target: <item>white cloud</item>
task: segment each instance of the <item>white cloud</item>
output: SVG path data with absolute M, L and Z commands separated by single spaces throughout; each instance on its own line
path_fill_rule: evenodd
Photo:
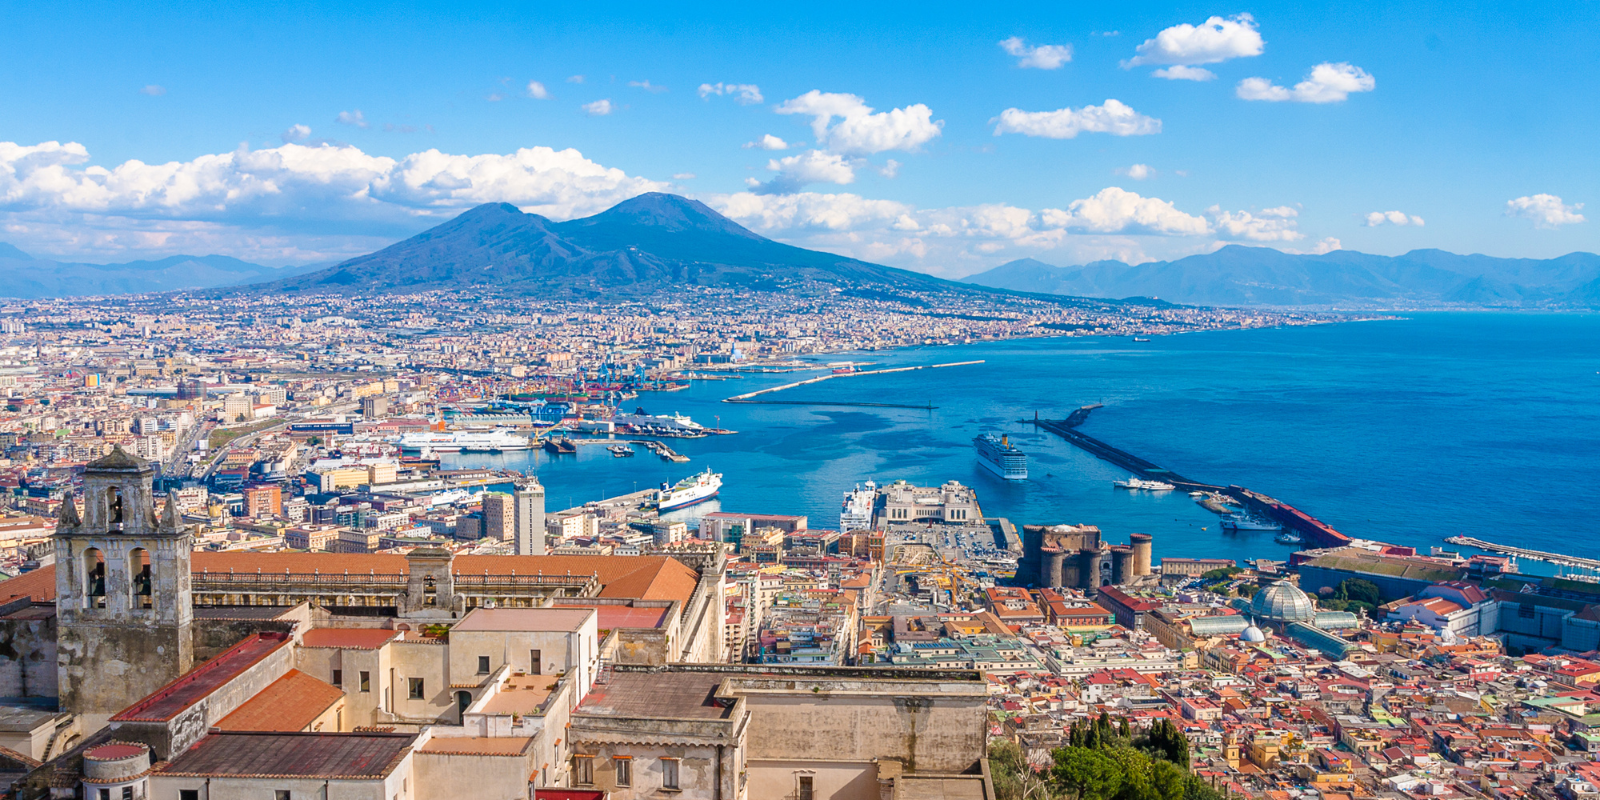
M 779 151 L 788 149 L 791 145 L 780 138 L 770 134 L 766 134 L 760 140 L 748 142 L 742 146 L 746 149 L 757 148 L 770 151 Z
M 818 146 L 839 153 L 860 155 L 896 150 L 913 151 L 940 134 L 944 121 L 931 121 L 931 108 L 921 103 L 877 114 L 856 95 L 840 93 L 825 93 L 814 90 L 780 104 L 775 111 L 781 114 L 800 114 L 812 117 L 812 130 Z
M 141 94 L 149 96 L 163 96 L 168 92 L 163 86 L 152 84 L 143 87 L 139 90 Z
M 761 233 L 777 234 L 807 231 L 844 231 L 879 226 L 886 227 L 909 218 L 913 207 L 893 201 L 868 199 L 849 193 L 833 194 L 802 193 L 782 195 L 762 195 L 748 192 L 709 198 L 708 203 L 725 215 Z
M 686 173 L 677 173 L 672 175 L 673 180 L 691 180 L 696 177 L 695 173 L 684 172 Z
M 652 93 L 659 93 L 668 91 L 667 87 L 651 84 L 649 80 L 631 81 L 627 84 L 634 88 L 639 88 Z
M 358 128 L 365 129 L 370 127 L 361 110 L 358 109 L 353 111 L 341 111 L 334 121 L 340 124 L 350 125 Z
M 1236 87 L 1237 96 L 1246 100 L 1279 102 L 1286 101 L 1314 103 L 1327 103 L 1344 101 L 1351 93 L 1374 91 L 1375 81 L 1372 75 L 1348 63 L 1324 62 L 1313 67 L 1307 79 L 1295 85 L 1292 89 L 1276 85 L 1266 78 L 1254 77 L 1244 79 Z
M 999 42 L 999 46 L 1008 54 L 1018 58 L 1018 68 L 1035 68 L 1047 70 L 1054 70 L 1071 61 L 1072 49 L 1070 45 L 1041 45 L 1029 47 L 1023 38 L 1014 36 Z
M 1019 133 L 1030 136 L 1060 139 L 1076 137 L 1080 132 L 1107 133 L 1118 136 L 1144 135 L 1160 133 L 1162 121 L 1135 112 L 1132 108 L 1114 99 L 1107 99 L 1102 106 L 1086 106 L 1080 109 L 1065 108 L 1056 111 L 1038 112 L 1026 112 L 1016 108 L 1006 109 L 998 118 L 995 135 L 1006 133 Z
M 719 82 L 715 84 L 704 83 L 699 86 L 698 91 L 702 99 L 707 99 L 712 95 L 732 95 L 738 104 L 747 105 L 763 103 L 764 99 L 757 85 L 751 84 L 727 84 Z
M 569 76 L 566 80 L 567 83 L 581 84 L 585 83 L 585 76 L 580 74 Z
M 303 124 L 295 124 L 286 129 L 280 136 L 281 140 L 285 143 L 296 142 L 303 142 L 309 139 L 311 132 L 311 128 Z
M 752 189 L 759 194 L 791 194 L 797 192 L 806 184 L 817 183 L 849 184 L 855 181 L 855 168 L 860 165 L 859 160 L 851 160 L 837 154 L 813 150 L 780 159 L 768 160 L 767 169 L 779 174 L 765 184 L 759 184 Z
M 1042 227 L 1105 233 L 1136 233 L 1170 235 L 1202 235 L 1211 231 L 1206 219 L 1181 212 L 1169 201 L 1144 197 L 1117 187 L 1108 187 L 1091 197 L 1073 201 L 1066 210 L 1045 209 L 1040 212 Z
M 1535 228 L 1554 229 L 1563 225 L 1585 222 L 1585 217 L 1577 212 L 1583 208 L 1584 203 L 1565 204 L 1559 196 L 1543 194 L 1520 197 L 1506 202 L 1505 216 L 1521 217 L 1531 220 Z
M 1399 226 L 1422 226 L 1426 223 L 1421 217 L 1407 214 L 1399 211 L 1389 211 L 1387 212 L 1371 212 L 1365 215 L 1364 222 L 1365 226 L 1372 227 L 1388 224 Z
M 582 110 L 587 114 L 591 116 L 602 116 L 611 114 L 614 109 L 612 102 L 608 99 L 601 99 L 581 106 Z
M 883 167 L 878 169 L 878 173 L 883 177 L 892 179 L 897 176 L 901 164 L 897 161 L 893 159 L 888 159 Z
M 1155 176 L 1157 171 L 1147 165 L 1142 164 L 1135 164 L 1125 168 L 1117 168 L 1116 173 L 1130 178 L 1130 179 L 1142 181 Z
M 1212 206 L 1205 212 L 1211 219 L 1214 233 L 1221 239 L 1265 242 L 1276 241 L 1283 242 L 1296 241 L 1305 237 L 1297 229 L 1297 211 L 1289 207 L 1281 207 L 1262 210 L 1255 214 L 1245 211 L 1230 212 L 1224 211 L 1218 206 Z
M 1214 80 L 1217 76 L 1211 71 L 1204 68 L 1184 65 L 1176 65 L 1166 68 L 1155 70 L 1152 74 L 1156 77 L 1172 80 L 1185 80 L 1201 82 Z
M 1312 251 L 1315 254 L 1324 254 L 1342 249 L 1342 244 L 1339 239 L 1332 237 L 1325 237 L 1317 242 Z
M 278 226 L 297 221 L 324 223 L 330 220 L 371 223 L 392 231 L 396 225 L 413 230 L 418 223 L 432 224 L 483 202 L 510 202 L 529 211 L 563 219 L 594 213 L 643 192 L 666 190 L 667 184 L 631 176 L 590 161 L 575 149 L 525 148 L 509 154 L 453 155 L 430 149 L 397 159 L 366 154 L 353 146 L 285 144 L 277 148 L 200 156 L 190 161 L 152 164 L 131 160 L 109 168 L 91 164 L 87 149 L 79 143 L 47 142 L 29 147 L 0 141 L 0 213 L 92 215 L 97 219 L 123 218 L 122 228 L 136 227 L 139 220 L 218 222 L 247 227 Z
M 530 80 L 526 87 L 526 95 L 531 98 L 543 100 L 551 97 L 550 93 L 542 82 L 535 80 Z
M 499 102 L 504 99 L 504 95 L 498 92 L 494 92 L 486 96 L 486 100 L 490 102 Z
M 1122 63 L 1125 68 L 1144 64 L 1191 65 L 1218 63 L 1234 58 L 1258 56 L 1263 52 L 1264 43 L 1250 14 L 1241 14 L 1230 18 L 1212 16 L 1200 25 L 1181 24 L 1161 30 L 1157 36 L 1144 42 L 1137 48 L 1135 57 Z

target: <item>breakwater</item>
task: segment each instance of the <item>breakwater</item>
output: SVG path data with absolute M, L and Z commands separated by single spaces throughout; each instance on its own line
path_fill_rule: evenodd
M 983 359 L 930 365 L 921 365 L 861 371 L 838 372 L 724 398 L 723 403 L 795 405 L 853 406 L 868 407 L 925 409 L 936 409 L 930 402 L 923 404 L 909 404 L 857 401 L 811 401 L 760 399 L 764 396 L 804 386 L 817 384 L 831 380 L 956 367 L 983 364 Z

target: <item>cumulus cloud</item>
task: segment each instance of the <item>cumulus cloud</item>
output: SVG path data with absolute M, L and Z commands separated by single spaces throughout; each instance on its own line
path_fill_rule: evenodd
M 1220 239 L 1265 242 L 1283 242 L 1296 241 L 1305 237 L 1297 229 L 1297 210 L 1287 206 L 1261 210 L 1253 214 L 1246 211 L 1228 212 L 1215 205 L 1205 211 L 1212 223 L 1213 231 Z
M 742 148 L 749 149 L 757 148 L 770 151 L 779 151 L 788 149 L 791 145 L 780 138 L 770 134 L 766 134 L 761 139 L 744 144 Z
M 1237 97 L 1247 100 L 1279 102 L 1288 101 L 1312 103 L 1328 103 L 1344 101 L 1351 93 L 1374 91 L 1375 78 L 1363 70 L 1348 63 L 1324 62 L 1313 67 L 1307 79 L 1290 88 L 1276 85 L 1266 78 L 1254 77 L 1244 79 L 1236 87 Z
M 627 84 L 634 88 L 639 88 L 652 93 L 659 93 L 668 91 L 667 87 L 651 84 L 649 80 L 631 81 Z
M 811 128 L 818 146 L 837 153 L 863 155 L 895 150 L 912 151 L 940 135 L 943 122 L 931 120 L 931 109 L 923 103 L 877 113 L 858 96 L 844 93 L 827 93 L 814 90 L 784 102 L 776 108 L 777 113 L 812 116 Z
M 1564 225 L 1585 222 L 1585 217 L 1577 212 L 1583 208 L 1584 203 L 1566 204 L 1558 195 L 1542 194 L 1520 197 L 1506 202 L 1505 216 L 1520 217 L 1531 220 L 1535 228 L 1554 229 Z
M 1156 77 L 1172 80 L 1185 80 L 1201 82 L 1213 80 L 1217 77 L 1216 74 L 1204 68 L 1184 65 L 1176 65 L 1166 68 L 1155 70 L 1152 74 Z
M 1014 36 L 999 42 L 999 46 L 1008 54 L 1018 59 L 1018 67 L 1054 70 L 1071 61 L 1072 49 L 1070 45 L 1048 45 L 1028 46 L 1023 38 Z
M 768 160 L 767 169 L 779 174 L 765 184 L 757 183 L 751 190 L 758 194 L 793 194 L 808 184 L 817 183 L 849 184 L 855 181 L 855 168 L 860 165 L 860 161 L 848 159 L 838 154 L 814 150 L 778 159 Z
M 536 80 L 530 80 L 527 85 L 525 90 L 528 97 L 535 99 L 549 99 L 551 95 L 543 83 Z
M 585 82 L 585 76 L 580 74 L 569 76 L 566 80 L 567 83 L 582 84 Z
M 1156 171 L 1147 165 L 1142 164 L 1135 164 L 1125 168 L 1119 168 L 1115 171 L 1118 174 L 1126 176 L 1134 180 L 1145 180 L 1155 176 Z
M 1400 211 L 1376 212 L 1365 214 L 1364 223 L 1366 227 L 1375 227 L 1386 224 L 1401 226 L 1422 226 L 1426 223 L 1420 216 L 1408 215 Z
M 1179 211 L 1170 201 L 1147 197 L 1115 187 L 1108 187 L 1091 197 L 1073 201 L 1066 210 L 1046 209 L 1040 212 L 1042 227 L 1105 233 L 1136 233 L 1170 235 L 1202 235 L 1210 231 L 1206 219 Z
M 1148 64 L 1175 65 L 1193 65 L 1217 63 L 1236 58 L 1258 56 L 1263 52 L 1264 43 L 1250 14 L 1241 14 L 1230 18 L 1212 16 L 1200 25 L 1180 24 L 1163 30 L 1137 47 L 1135 57 L 1122 63 L 1125 68 Z
M 683 172 L 685 173 L 677 173 L 672 175 L 673 180 L 691 180 L 696 177 L 696 173 Z
M 358 109 L 353 111 L 341 111 L 335 119 L 336 123 L 353 126 L 358 128 L 365 129 L 370 127 L 361 110 Z
M 164 96 L 168 91 L 162 86 L 154 84 L 150 84 L 143 87 L 139 90 L 141 94 L 149 96 Z
M 1054 111 L 1028 112 L 1015 108 L 1006 109 L 1000 116 L 994 132 L 997 136 L 1003 133 L 1019 133 L 1029 136 L 1059 139 L 1076 137 L 1080 132 L 1107 133 L 1118 136 L 1146 135 L 1160 133 L 1162 121 L 1135 112 L 1132 108 L 1114 99 L 1107 99 L 1102 106 L 1086 106 L 1080 109 L 1066 108 Z
M 287 222 L 363 221 L 408 227 L 443 219 L 483 202 L 510 202 L 531 212 L 562 218 L 591 214 L 643 192 L 665 190 L 666 184 L 632 176 L 597 164 L 573 149 L 525 148 L 509 154 L 455 155 L 432 149 L 396 159 L 370 155 L 352 146 L 285 144 L 277 148 L 200 156 L 190 161 L 148 164 L 134 159 L 108 168 L 92 164 L 83 144 L 50 142 L 29 146 L 0 141 L 0 213 L 54 213 L 137 220 L 216 222 L 242 226 L 282 225 Z
M 877 170 L 881 176 L 892 179 L 897 176 L 901 164 L 897 161 L 893 159 L 888 159 L 885 164 Z
M 280 136 L 281 140 L 285 143 L 296 142 L 304 142 L 309 139 L 311 132 L 311 128 L 303 124 L 295 124 L 286 129 Z
M 738 104 L 745 105 L 760 104 L 765 100 L 756 84 L 736 84 L 719 82 L 715 84 L 703 83 L 697 89 L 702 99 L 707 99 L 713 95 L 731 95 Z
M 611 114 L 614 109 L 612 102 L 608 99 L 601 99 L 581 106 L 582 110 L 587 114 L 591 116 L 602 116 Z

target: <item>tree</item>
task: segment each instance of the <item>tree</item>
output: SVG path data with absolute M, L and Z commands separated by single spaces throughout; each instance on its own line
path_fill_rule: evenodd
M 1335 595 L 1335 598 L 1364 603 L 1374 607 L 1382 603 L 1382 594 L 1380 588 L 1372 582 L 1364 579 L 1356 578 L 1349 578 L 1340 583 Z
M 1055 763 L 1052 772 L 1053 779 L 1060 787 L 1073 792 L 1079 800 L 1111 800 L 1116 797 L 1123 784 L 1123 774 L 1117 761 L 1098 749 L 1079 747 L 1070 747 L 1056 750 L 1054 754 Z

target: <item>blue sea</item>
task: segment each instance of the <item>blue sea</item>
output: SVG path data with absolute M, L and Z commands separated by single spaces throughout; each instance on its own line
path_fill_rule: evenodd
M 842 494 L 867 479 L 934 484 L 954 480 L 976 487 L 984 513 L 1021 524 L 1094 523 L 1115 543 L 1138 531 L 1154 535 L 1157 556 L 1284 558 L 1293 548 L 1275 543 L 1269 533 L 1224 534 L 1213 516 L 1180 491 L 1155 495 L 1113 489 L 1126 473 L 1020 421 L 1036 414 L 1060 418 L 1079 405 L 1103 403 L 1081 430 L 1192 479 L 1249 487 L 1296 506 L 1349 535 L 1427 549 L 1458 533 L 1509 544 L 1595 556 L 1600 542 L 1600 314 L 1422 313 L 1391 320 L 1165 336 L 1143 344 L 1124 338 L 1055 338 L 830 356 L 826 360 L 870 361 L 874 368 L 982 360 L 981 365 L 837 379 L 767 396 L 773 399 L 932 403 L 934 410 L 726 404 L 725 397 L 821 374 L 750 375 L 738 380 L 698 381 L 685 391 L 642 395 L 633 403 L 653 413 L 683 412 L 703 424 L 738 430 L 736 435 L 671 442 L 691 463 L 669 464 L 641 449 L 634 458 L 614 458 L 602 447 L 582 447 L 577 457 L 533 453 L 449 456 L 450 466 L 489 465 L 535 472 L 547 488 L 549 508 L 558 509 L 675 480 L 709 467 L 725 475 L 721 499 L 703 510 L 808 515 L 813 528 L 835 528 Z M 977 465 L 970 440 L 984 431 L 1004 432 L 1030 456 L 1030 480 L 1008 484 Z M 1526 572 L 1550 569 L 1524 562 Z

